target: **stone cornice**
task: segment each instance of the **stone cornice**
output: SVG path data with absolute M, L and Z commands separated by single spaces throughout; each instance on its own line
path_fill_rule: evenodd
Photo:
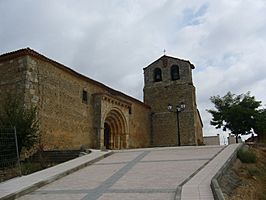
M 132 104 L 132 103 L 126 101 L 120 98 L 119 97 L 104 93 L 96 93 L 92 95 L 95 96 L 100 96 L 101 98 L 101 100 L 107 101 L 113 104 L 123 107 L 127 108 L 131 108 Z

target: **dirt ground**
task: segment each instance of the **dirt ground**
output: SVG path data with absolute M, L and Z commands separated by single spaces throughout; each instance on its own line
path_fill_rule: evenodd
M 251 151 L 255 152 L 257 159 L 256 163 L 243 163 L 238 159 L 237 159 L 222 178 L 220 184 L 226 200 L 266 200 L 266 145 L 254 145 L 249 147 Z

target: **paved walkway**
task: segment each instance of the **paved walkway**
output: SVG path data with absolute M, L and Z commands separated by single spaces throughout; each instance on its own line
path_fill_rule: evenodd
M 21 196 L 21 195 L 29 192 L 39 188 L 40 187 L 53 181 L 63 177 L 69 174 L 93 163 L 109 155 L 112 152 L 104 152 L 97 150 L 93 150 L 90 154 L 80 157 L 58 165 L 26 176 L 18 177 L 2 183 L 0 183 L 0 200 L 13 199 L 17 196 Z
M 211 181 L 212 179 L 228 160 L 228 159 L 232 154 L 235 151 L 242 145 L 240 144 L 233 144 L 228 146 L 212 160 L 198 173 L 190 179 L 183 185 L 181 199 L 184 200 L 213 200 L 213 194 L 210 185 L 211 185 Z
M 210 187 L 210 182 L 203 182 L 202 179 L 209 178 L 216 173 L 237 146 L 229 146 L 225 148 L 220 146 L 183 147 L 163 148 L 157 148 L 117 151 L 110 156 L 82 169 L 38 189 L 33 192 L 19 198 L 19 200 L 35 200 L 39 199 L 52 200 L 113 200 L 121 199 L 126 200 L 139 200 L 150 199 L 154 200 L 181 199 L 202 199 L 208 195 L 208 199 L 213 199 L 212 194 L 209 188 L 204 197 L 199 192 L 192 196 L 185 196 L 196 193 L 193 191 L 200 191 L 199 184 L 206 184 Z M 195 183 L 190 184 L 192 180 L 202 180 Z M 219 156 L 225 159 L 219 160 L 218 161 Z M 207 176 L 206 171 L 211 173 Z M 200 177 L 195 179 L 199 175 L 203 173 Z M 0 185 L 0 193 L 1 191 L 1 183 Z M 221 160 L 223 163 L 219 163 Z

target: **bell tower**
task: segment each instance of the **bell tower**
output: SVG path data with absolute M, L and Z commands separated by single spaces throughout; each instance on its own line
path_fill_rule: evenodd
M 193 145 L 197 145 L 203 143 L 202 128 L 202 124 L 199 112 L 198 112 L 196 103 L 195 88 L 192 79 L 192 69 L 196 68 L 188 61 L 164 55 L 143 69 L 144 71 L 144 103 L 148 104 L 151 108 L 152 116 L 152 133 L 151 142 L 153 146 L 170 146 Z

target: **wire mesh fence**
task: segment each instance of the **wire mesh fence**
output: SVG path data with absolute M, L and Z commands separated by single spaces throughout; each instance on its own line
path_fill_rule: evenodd
M 40 149 L 41 145 L 36 144 L 36 146 L 31 149 L 33 151 L 27 151 L 30 149 L 23 149 L 19 152 L 17 136 L 19 133 L 17 134 L 16 128 L 6 129 L 0 128 L 0 183 L 7 180 L 18 176 L 30 174 L 35 172 L 58 164 L 75 158 L 79 156 L 81 150 L 48 150 L 46 151 L 41 148 Z
M 0 182 L 1 182 L 7 179 L 21 175 L 21 169 L 19 155 L 18 151 L 17 138 L 16 128 L 12 128 L 14 129 L 0 129 Z

